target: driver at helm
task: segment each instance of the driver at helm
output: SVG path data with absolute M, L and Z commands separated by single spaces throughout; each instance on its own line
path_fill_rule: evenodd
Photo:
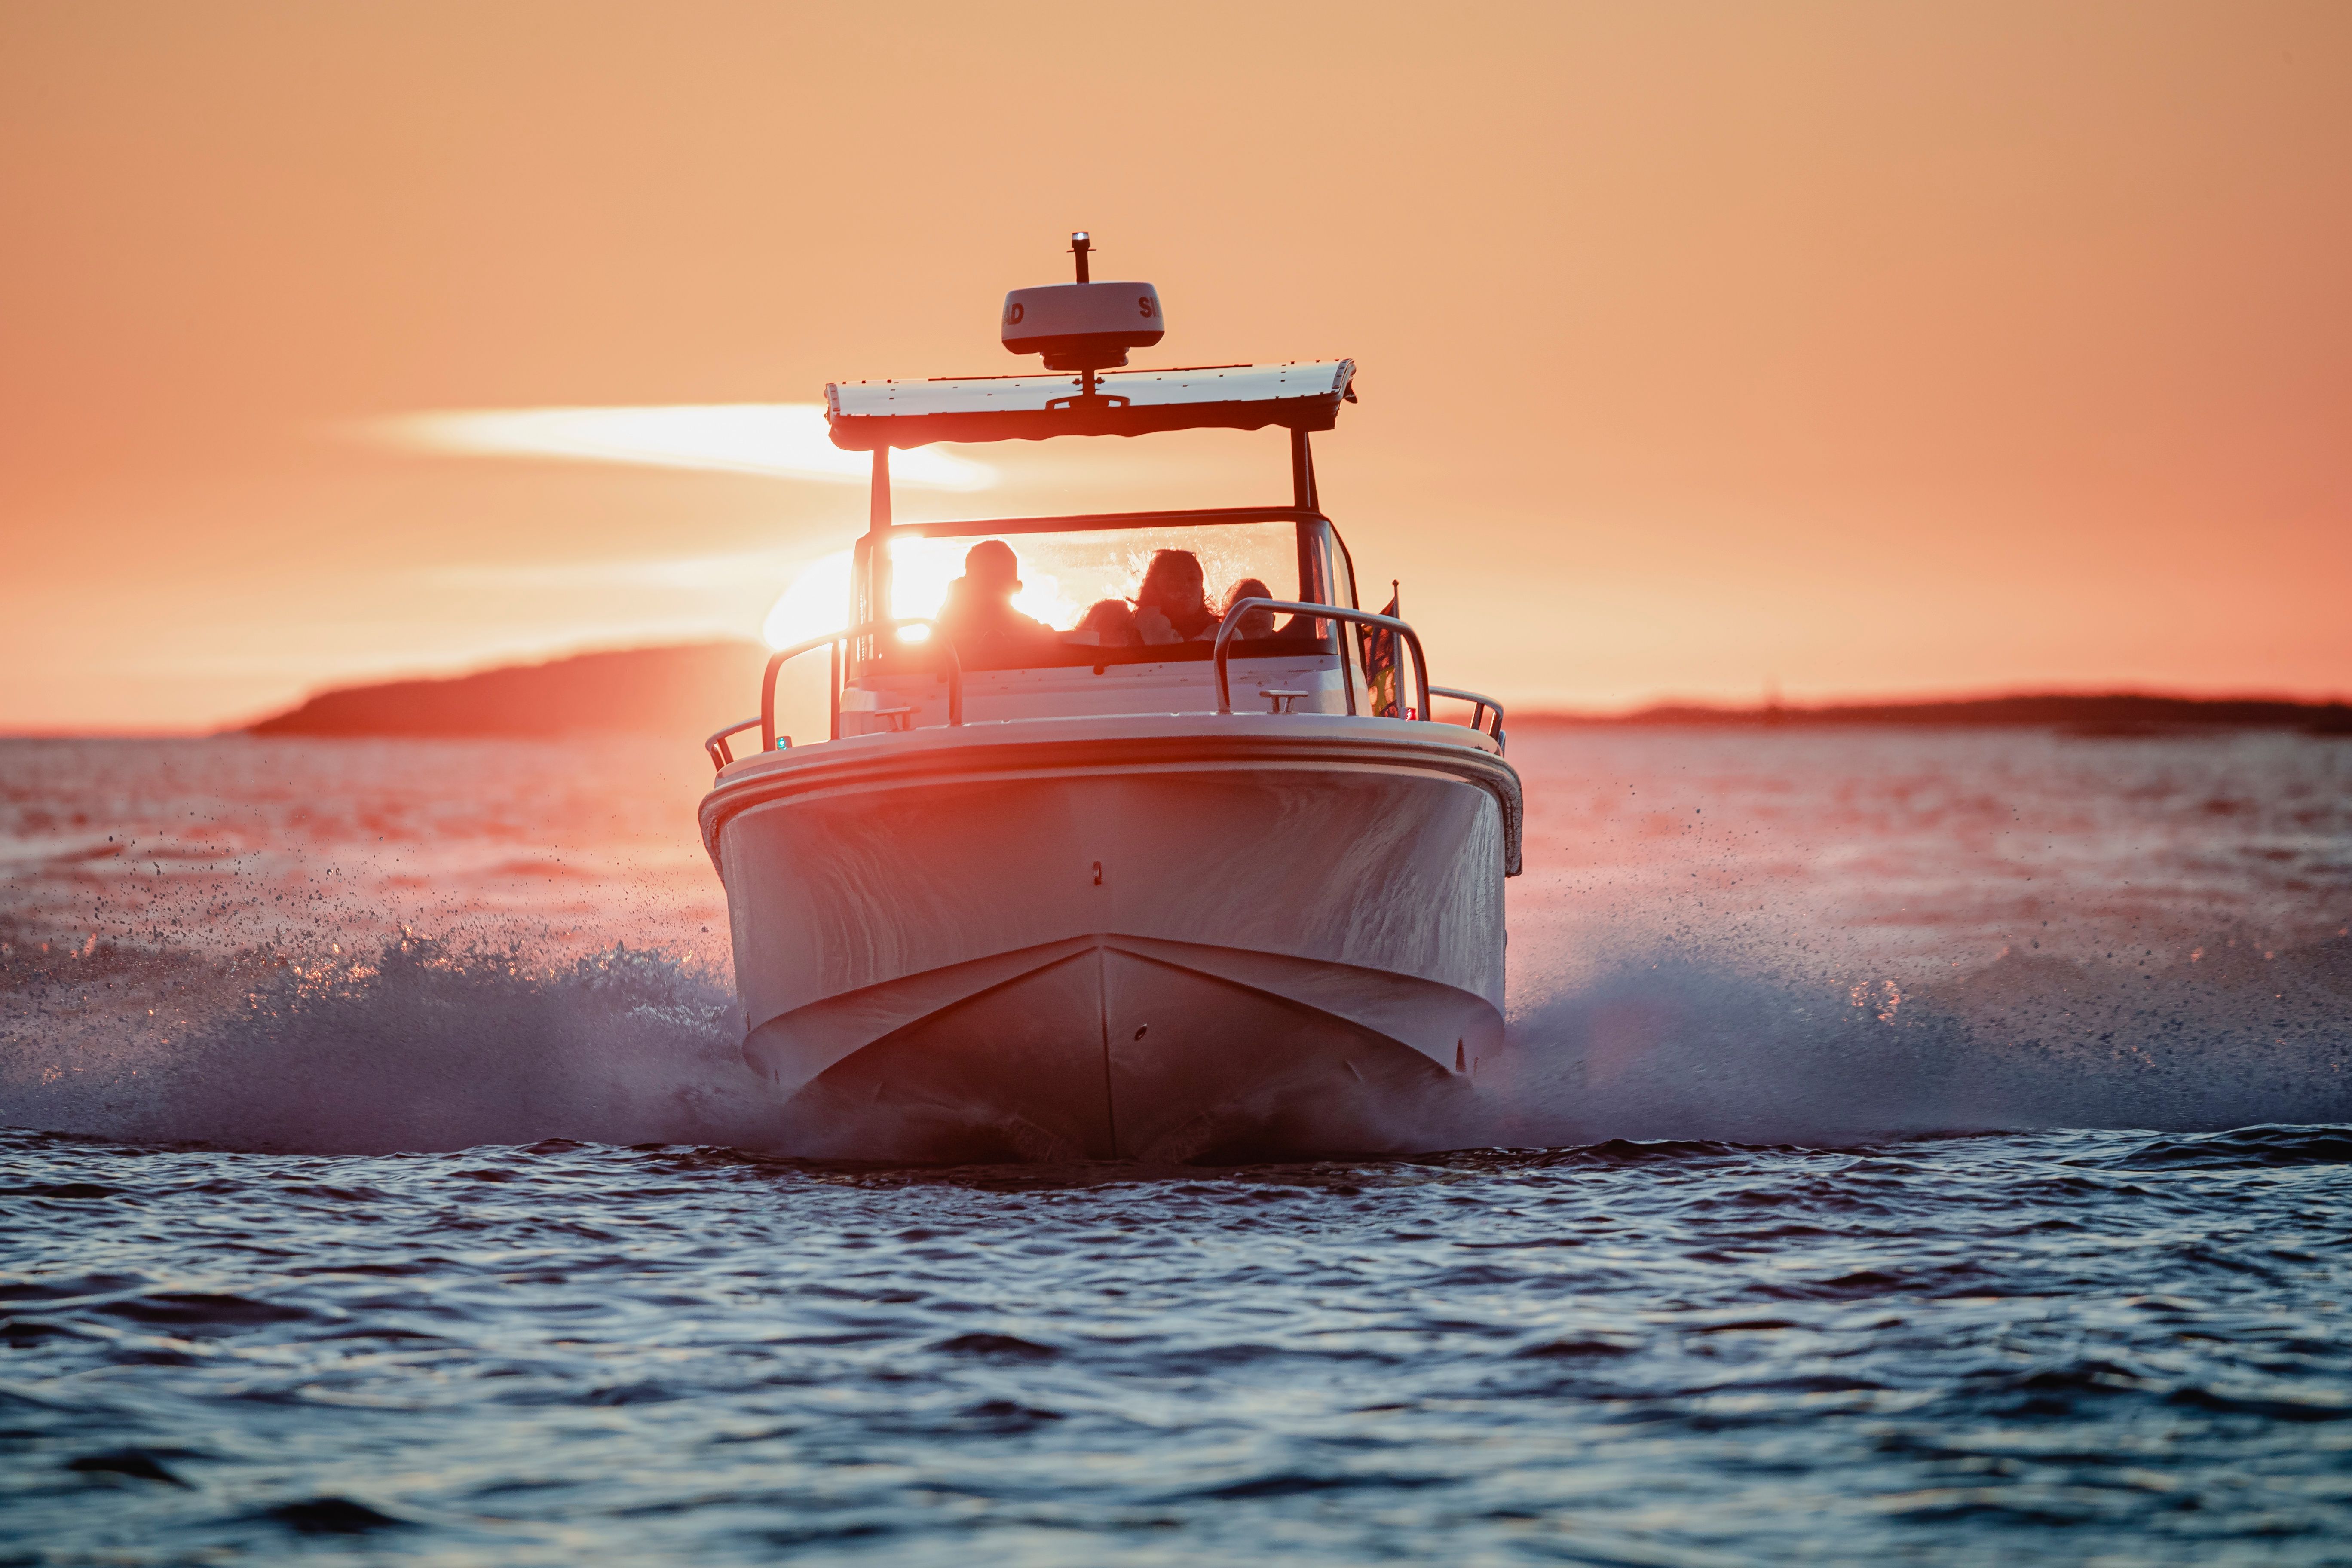
M 1024 588 L 1014 551 L 1001 540 L 986 540 L 972 546 L 965 555 L 963 575 L 950 582 L 937 624 L 966 660 L 988 660 L 1028 644 L 1047 641 L 1052 634 L 1044 624 L 1014 609 L 1012 600 Z

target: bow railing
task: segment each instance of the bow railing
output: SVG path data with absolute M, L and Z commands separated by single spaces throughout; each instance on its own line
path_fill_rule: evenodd
M 1412 649 L 1417 688 L 1422 695 L 1420 718 L 1427 720 L 1431 689 L 1427 679 L 1425 656 L 1416 632 L 1406 621 L 1381 614 L 1330 605 L 1247 597 L 1234 604 L 1222 618 L 1213 651 L 1219 714 L 1232 714 L 1228 668 L 1228 644 L 1234 636 L 1241 617 L 1250 611 L 1264 609 L 1383 628 L 1395 634 Z M 1344 673 L 1350 666 L 1343 648 L 1341 664 L 1350 715 L 1358 712 L 1355 687 Z
M 730 738 L 747 730 L 758 728 L 762 721 L 757 715 L 717 731 L 705 740 L 705 750 L 716 772 L 722 770 L 735 761 Z
M 808 639 L 772 653 L 762 675 L 761 714 L 712 733 L 704 745 L 716 771 L 734 763 L 731 737 L 758 726 L 762 752 L 776 750 L 775 689 L 782 666 L 821 647 L 830 648 L 828 734 L 840 738 L 842 657 L 848 643 L 920 625 L 931 634 L 919 647 L 936 651 L 944 665 L 948 689 L 948 725 L 963 723 L 963 670 L 954 645 L 929 619 L 909 617 L 875 621 Z M 1395 634 L 1411 651 L 1420 701 L 1417 718 L 1429 721 L 1433 699 L 1443 697 L 1473 704 L 1472 726 L 1503 746 L 1505 707 L 1489 696 L 1455 689 L 1433 687 L 1428 682 L 1425 654 L 1415 629 L 1402 618 L 1335 605 L 1251 597 L 1236 602 L 1221 620 L 1212 653 L 1220 714 L 1232 714 L 1229 650 L 1244 616 L 1260 609 L 1384 629 Z M 1355 687 L 1343 649 L 1343 680 L 1350 716 L 1360 712 Z
M 919 616 L 875 621 L 811 638 L 772 654 L 762 674 L 761 714 L 713 733 L 704 744 L 716 770 L 734 762 L 730 738 L 757 725 L 763 752 L 775 750 L 778 737 L 775 723 L 775 689 L 782 666 L 821 647 L 830 648 L 828 736 L 840 739 L 843 650 L 855 639 L 877 637 L 913 626 L 925 626 L 931 635 L 919 647 L 935 651 L 943 662 L 948 688 L 948 725 L 960 727 L 963 721 L 963 674 L 960 658 L 951 640 L 931 621 Z
M 783 663 L 823 646 L 831 648 L 829 738 L 839 739 L 842 650 L 852 640 L 901 631 L 908 626 L 923 626 L 930 634 L 921 646 L 940 653 L 947 668 L 949 726 L 962 725 L 963 683 L 961 661 L 952 643 L 931 620 L 917 617 L 876 620 L 810 639 L 778 651 L 768 659 L 762 680 L 761 725 L 763 750 L 774 750 L 774 692 L 779 672 Z
M 1504 723 L 1505 710 L 1503 705 L 1490 697 L 1463 689 L 1431 687 L 1427 689 L 1430 697 L 1443 697 L 1471 703 L 1474 709 L 1471 727 L 1487 734 L 1500 749 L 1505 746 Z M 1494 718 L 1491 727 L 1485 724 L 1484 720 L 1490 710 Z

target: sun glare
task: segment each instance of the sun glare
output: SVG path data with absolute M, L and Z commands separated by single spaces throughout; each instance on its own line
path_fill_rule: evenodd
M 764 618 L 761 637 L 770 647 L 778 648 L 843 629 L 847 624 L 852 580 L 853 552 L 844 550 L 809 563 L 795 576 Z M 892 608 L 896 618 L 935 618 L 945 603 L 950 584 L 961 574 L 968 540 L 911 537 L 893 542 Z M 1066 595 L 1055 574 L 1031 572 L 1013 602 L 1016 609 L 1049 626 L 1065 628 L 1075 625 L 1082 607 Z M 909 640 L 921 640 L 919 629 L 909 634 Z
M 899 616 L 933 617 L 943 607 L 950 582 L 962 574 L 964 555 L 972 542 L 967 538 L 933 539 L 910 537 L 893 542 L 893 612 Z M 1049 626 L 1065 628 L 1075 625 L 1082 607 L 1066 598 L 1055 575 L 1024 567 L 1022 589 L 1013 596 L 1013 605 L 1020 612 Z
M 762 626 L 763 639 L 772 650 L 845 627 L 852 584 L 852 552 L 843 550 L 813 562 L 800 571 L 767 615 Z
M 870 473 L 870 456 L 833 447 L 822 404 L 742 404 L 737 405 L 519 408 L 424 412 L 373 422 L 365 428 L 373 438 L 408 449 L 477 456 L 530 457 L 754 474 L 838 483 L 866 483 Z M 967 491 L 992 486 L 996 475 L 987 466 L 930 447 L 893 454 L 892 483 L 902 488 Z

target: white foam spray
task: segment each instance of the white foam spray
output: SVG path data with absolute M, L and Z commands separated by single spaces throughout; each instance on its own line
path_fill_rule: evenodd
M 1918 988 L 1759 970 L 1752 942 L 1735 959 L 1664 939 L 1589 962 L 1579 978 L 1540 987 L 1517 1010 L 1506 1060 L 1482 1076 L 1475 1099 L 1435 1105 L 1418 1139 L 1432 1146 L 1554 1146 L 1617 1138 L 1700 1138 L 1748 1143 L 1844 1143 L 1916 1133 L 2066 1125 L 2193 1131 L 2268 1122 L 2352 1122 L 2352 941 L 2335 939 L 2299 949 L 2226 948 L 2227 960 L 2160 974 L 2015 956 Z M 684 1142 L 774 1148 L 785 1124 L 770 1091 L 741 1063 L 740 1017 L 728 979 L 702 963 L 630 944 L 548 957 L 520 940 L 452 942 L 396 933 L 366 949 L 341 941 L 230 954 L 98 944 L 11 957 L 15 1009 L 0 1039 L 0 1123 L 139 1141 L 328 1152 L 441 1150 L 560 1137 L 615 1143 Z

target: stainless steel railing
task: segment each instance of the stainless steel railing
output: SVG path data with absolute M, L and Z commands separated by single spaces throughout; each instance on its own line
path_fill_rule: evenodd
M 735 760 L 730 741 L 732 736 L 749 729 L 758 728 L 762 721 L 758 715 L 712 733 L 704 742 L 706 751 L 715 771 L 722 770 Z
M 1261 608 L 1384 628 L 1395 633 L 1412 648 L 1420 699 L 1421 718 L 1427 721 L 1430 689 L 1427 679 L 1425 656 L 1416 632 L 1406 621 L 1380 614 L 1329 605 L 1250 597 L 1234 603 L 1222 619 L 1213 651 L 1219 714 L 1232 713 L 1227 662 L 1228 645 L 1244 613 Z M 1341 667 L 1351 716 L 1359 711 L 1353 681 L 1345 674 L 1350 666 L 1343 647 L 1341 654 Z
M 915 647 L 936 652 L 945 665 L 950 726 L 961 726 L 963 721 L 963 674 L 960 658 L 951 640 L 930 620 L 916 617 L 873 621 L 809 639 L 773 653 L 767 662 L 762 679 L 761 715 L 715 733 L 705 743 L 715 767 L 723 767 L 733 760 L 728 738 L 757 724 L 761 731 L 762 751 L 775 750 L 775 690 L 779 671 L 786 662 L 822 647 L 831 649 L 828 682 L 829 738 L 839 739 L 841 681 L 844 647 L 855 639 L 878 636 L 915 625 L 929 628 L 930 637 Z
M 763 672 L 761 714 L 712 733 L 704 745 L 716 771 L 735 761 L 730 738 L 756 726 L 761 730 L 762 752 L 775 750 L 774 696 L 778 674 L 784 664 L 822 646 L 831 649 L 829 738 L 839 739 L 842 655 L 848 642 L 919 624 L 930 629 L 931 637 L 918 647 L 936 649 L 947 665 L 949 726 L 963 723 L 963 671 L 954 645 L 929 619 L 909 617 L 872 622 L 794 644 L 772 655 Z M 1220 714 L 1232 714 L 1228 648 L 1244 614 L 1262 609 L 1387 629 L 1397 635 L 1411 650 L 1420 702 L 1418 718 L 1432 721 L 1431 700 L 1442 696 L 1474 704 L 1473 724 L 1503 746 L 1504 705 L 1482 694 L 1430 685 L 1427 676 L 1425 654 L 1414 627 L 1400 618 L 1333 605 L 1251 597 L 1238 602 L 1223 617 L 1212 652 Z M 1343 649 L 1341 661 L 1349 714 L 1359 712 L 1355 684 L 1347 673 L 1351 668 Z M 1488 711 L 1494 715 L 1491 728 L 1483 722 Z
M 1431 687 L 1427 694 L 1433 698 L 1441 696 L 1474 704 L 1472 728 L 1480 730 L 1496 742 L 1499 750 L 1505 746 L 1504 719 L 1505 711 L 1503 705 L 1490 697 L 1463 689 Z M 1483 721 L 1488 710 L 1493 713 L 1493 723 L 1490 729 Z

